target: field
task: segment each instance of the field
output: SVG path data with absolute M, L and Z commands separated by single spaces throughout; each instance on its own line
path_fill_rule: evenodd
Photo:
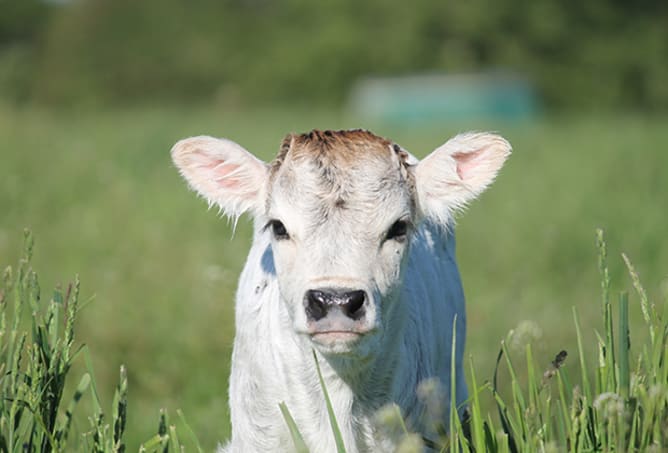
M 473 357 L 479 381 L 491 378 L 501 338 L 520 325 L 533 339 L 534 354 L 547 365 L 561 349 L 576 352 L 571 307 L 576 306 L 592 357 L 595 349 L 593 329 L 602 330 L 594 229 L 604 228 L 609 245 L 613 290 L 630 287 L 619 252 L 628 253 L 654 301 L 668 297 L 668 152 L 668 118 L 631 115 L 544 117 L 521 123 L 475 121 L 463 124 L 379 124 L 339 112 L 290 109 L 235 111 L 213 108 L 173 107 L 91 112 L 58 112 L 0 107 L 0 266 L 14 264 L 20 254 L 23 227 L 32 228 L 36 238 L 35 265 L 45 297 L 53 286 L 81 277 L 84 308 L 79 317 L 78 338 L 89 346 L 101 396 L 109 406 L 121 363 L 128 367 L 129 392 L 128 447 L 132 451 L 155 432 L 160 408 L 182 409 L 206 451 L 228 436 L 227 381 L 233 333 L 233 295 L 250 239 L 250 223 L 242 219 L 233 235 L 231 225 L 186 188 L 169 160 L 169 148 L 180 138 L 203 133 L 231 138 L 265 159 L 271 159 L 285 133 L 320 128 L 365 127 L 392 139 L 422 157 L 456 132 L 471 129 L 497 130 L 513 144 L 515 152 L 492 187 L 458 221 L 458 256 L 468 304 L 467 354 Z M 631 294 L 631 334 L 641 320 L 635 297 Z M 87 420 L 78 420 L 81 429 L 87 429 Z

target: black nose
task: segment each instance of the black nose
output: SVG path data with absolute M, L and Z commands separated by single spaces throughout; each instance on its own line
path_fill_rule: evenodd
M 309 320 L 318 321 L 326 317 L 331 310 L 336 309 L 340 310 L 344 315 L 353 320 L 359 320 L 365 313 L 364 304 L 366 300 L 366 293 L 361 290 L 345 291 L 332 289 L 307 290 L 305 299 L 306 305 L 306 313 Z

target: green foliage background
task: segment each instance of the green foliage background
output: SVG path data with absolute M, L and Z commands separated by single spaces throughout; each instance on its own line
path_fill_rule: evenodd
M 352 84 L 361 76 L 435 72 L 456 73 L 489 70 L 515 71 L 531 79 L 548 108 L 589 109 L 625 108 L 663 110 L 668 107 L 668 3 L 658 0 L 637 1 L 475 0 L 464 2 L 421 0 L 410 2 L 375 0 L 328 0 L 313 2 L 302 0 L 143 0 L 80 0 L 76 1 L 0 0 L 0 94 L 17 102 L 29 100 L 53 104 L 176 101 L 216 101 L 228 104 L 285 102 L 290 103 L 326 102 L 339 105 L 346 97 Z

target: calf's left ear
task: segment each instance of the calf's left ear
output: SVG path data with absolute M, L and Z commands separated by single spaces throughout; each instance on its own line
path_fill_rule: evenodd
M 229 140 L 203 136 L 186 138 L 176 143 L 171 151 L 172 159 L 182 175 L 193 189 L 206 199 L 210 205 L 218 205 L 227 216 L 236 219 L 245 212 L 250 211 L 254 214 L 259 214 L 262 207 L 262 196 L 268 171 L 266 164 L 237 144 Z
M 418 164 L 415 171 L 418 202 L 422 214 L 443 225 L 447 224 L 451 221 L 453 213 L 463 208 L 485 190 L 488 185 L 492 182 L 511 151 L 511 146 L 503 137 L 490 133 L 466 133 L 457 135 L 435 150 Z

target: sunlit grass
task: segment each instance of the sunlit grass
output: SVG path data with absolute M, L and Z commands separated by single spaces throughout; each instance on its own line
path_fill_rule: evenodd
M 128 412 L 128 381 L 125 367 L 120 367 L 120 378 L 113 397 L 110 414 L 104 411 L 101 404 L 88 350 L 85 345 L 75 339 L 75 327 L 80 307 L 79 294 L 80 283 L 77 277 L 64 291 L 57 287 L 48 303 L 43 298 L 38 276 L 31 265 L 34 244 L 31 232 L 25 231 L 23 255 L 16 267 L 5 267 L 0 288 L 0 451 L 9 453 L 30 452 L 56 452 L 79 451 L 106 453 L 119 453 L 127 450 L 124 438 Z M 166 413 L 161 410 L 158 433 L 140 446 L 140 451 L 153 452 L 181 451 L 182 445 L 177 434 L 175 425 L 169 425 Z M 79 376 L 73 370 L 73 363 L 84 361 L 88 370 Z M 183 425 L 200 452 L 199 444 L 180 413 Z M 89 412 L 81 408 L 79 403 L 83 398 L 89 402 Z M 76 422 L 88 424 L 85 428 Z M 66 395 L 71 392 L 69 403 Z

